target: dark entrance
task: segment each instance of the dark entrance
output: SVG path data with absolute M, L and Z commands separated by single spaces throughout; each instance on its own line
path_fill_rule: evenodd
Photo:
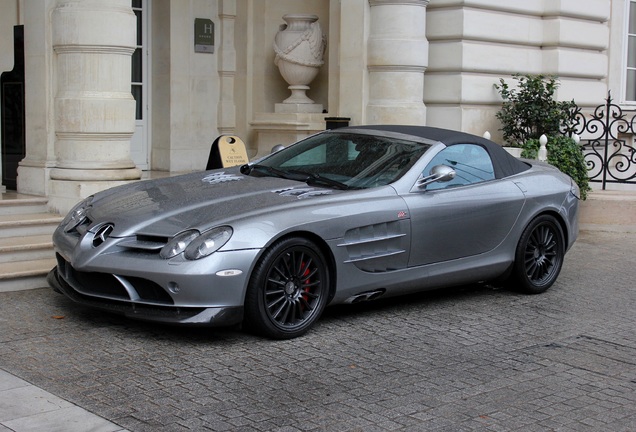
M 14 26 L 14 67 L 12 71 L 4 72 L 0 75 L 0 84 L 1 142 L 2 164 L 2 183 L 9 189 L 17 190 L 17 173 L 18 163 L 25 157 L 25 88 L 24 65 L 24 26 Z

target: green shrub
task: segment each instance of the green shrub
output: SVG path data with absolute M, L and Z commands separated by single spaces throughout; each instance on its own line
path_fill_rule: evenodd
M 560 127 L 570 121 L 570 110 L 577 105 L 572 101 L 554 101 L 554 94 L 559 85 L 558 81 L 555 76 L 535 75 L 522 75 L 516 74 L 512 78 L 518 82 L 517 88 L 512 88 L 502 79 L 495 86 L 503 100 L 502 108 L 495 115 L 501 121 L 504 140 L 511 146 L 520 147 L 529 139 L 539 138 L 543 133 L 547 136 L 555 136 L 559 134 Z
M 557 168 L 562 172 L 568 175 L 576 182 L 580 189 L 581 197 L 584 201 L 587 197 L 587 194 L 590 190 L 587 166 L 581 149 L 573 139 L 562 135 L 553 137 L 549 137 L 546 146 L 548 153 L 547 162 Z M 522 157 L 536 160 L 540 146 L 539 139 L 529 139 L 523 145 Z

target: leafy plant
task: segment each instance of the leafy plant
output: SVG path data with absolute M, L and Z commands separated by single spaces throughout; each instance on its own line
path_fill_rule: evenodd
M 579 187 L 582 199 L 585 200 L 590 189 L 587 166 L 581 149 L 573 139 L 562 135 L 549 137 L 546 146 L 548 153 L 548 157 L 547 162 L 557 168 L 562 172 L 568 175 L 576 182 Z M 539 139 L 534 138 L 526 141 L 523 145 L 523 151 L 521 157 L 532 159 L 536 159 L 539 151 L 540 145 Z
M 572 101 L 554 101 L 554 94 L 560 84 L 555 76 L 535 75 L 522 75 L 516 74 L 512 77 L 518 82 L 517 88 L 512 88 L 502 79 L 495 86 L 503 100 L 502 108 L 496 113 L 496 117 L 501 121 L 504 140 L 512 147 L 521 147 L 527 140 L 538 138 L 543 134 L 547 136 L 557 136 L 562 125 L 570 121 L 571 111 L 577 105 Z

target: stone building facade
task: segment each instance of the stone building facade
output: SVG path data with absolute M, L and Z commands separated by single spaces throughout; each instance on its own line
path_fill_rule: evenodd
M 212 141 L 220 134 L 236 134 L 246 142 L 251 158 L 265 154 L 276 144 L 286 144 L 325 128 L 325 117 L 349 117 L 351 125 L 391 123 L 416 124 L 453 128 L 480 135 L 489 130 L 496 142 L 501 140 L 495 115 L 501 102 L 493 84 L 516 73 L 556 74 L 561 80 L 558 99 L 574 99 L 583 107 L 597 106 L 611 89 L 614 99 L 627 109 L 636 102 L 634 87 L 636 80 L 636 13 L 635 0 L 303 0 L 4 0 L 0 5 L 0 72 L 13 69 L 13 27 L 21 24 L 25 31 L 25 157 L 18 163 L 17 190 L 23 193 L 48 196 L 51 209 L 64 212 L 82 198 L 107 187 L 142 178 L 149 172 L 181 172 L 204 169 Z M 289 96 L 288 86 L 275 65 L 273 43 L 286 14 L 315 14 L 328 42 L 323 63 L 307 94 L 325 112 L 277 112 L 275 106 Z M 211 24 L 213 48 L 203 52 L 196 49 L 197 19 Z

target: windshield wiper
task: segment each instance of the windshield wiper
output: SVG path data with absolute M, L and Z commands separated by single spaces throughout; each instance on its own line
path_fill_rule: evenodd
M 290 171 L 284 171 L 270 166 L 264 165 L 256 164 L 249 166 L 249 170 L 245 170 L 244 174 L 248 175 L 254 170 L 279 177 L 284 179 L 298 181 L 306 181 L 306 173 L 298 173 Z
M 306 182 L 308 185 L 317 184 L 343 190 L 360 189 L 357 187 L 353 187 L 346 184 L 320 175 L 316 173 L 308 173 L 303 171 L 295 170 L 284 171 L 270 166 L 264 165 L 257 164 L 253 165 L 249 165 L 249 169 L 241 169 L 241 172 L 248 175 L 254 170 L 277 176 L 278 177 L 286 179 Z
M 308 185 L 312 185 L 318 184 L 323 185 L 330 186 L 337 189 L 346 190 L 353 189 L 357 189 L 359 188 L 352 187 L 344 183 L 322 176 L 317 173 L 308 173 L 300 171 L 292 171 L 295 173 L 307 176 L 306 177 L 305 181 Z
M 255 170 L 260 172 L 264 172 L 268 174 L 272 174 L 278 177 L 286 179 L 290 178 L 287 172 L 278 169 L 270 166 L 264 165 L 257 164 L 253 165 L 250 165 L 248 170 L 244 173 L 248 175 Z

